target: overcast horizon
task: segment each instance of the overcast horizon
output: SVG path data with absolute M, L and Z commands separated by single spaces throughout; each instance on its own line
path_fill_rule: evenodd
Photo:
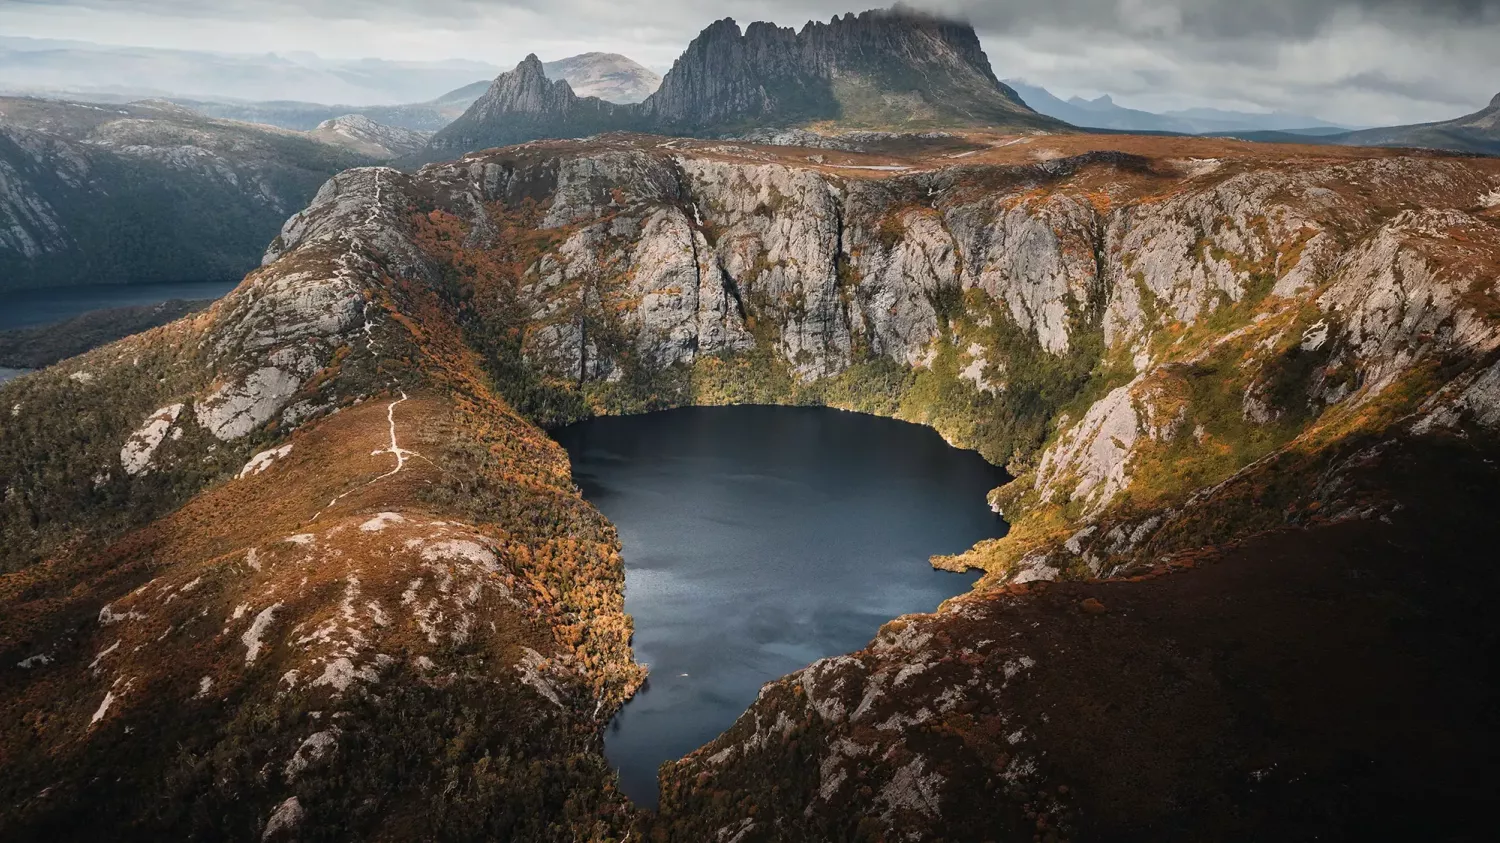
M 1120 105 L 1154 111 L 1199 107 L 1299 113 L 1346 124 L 1383 125 L 1441 120 L 1476 111 L 1500 91 L 1500 63 L 1492 57 L 1500 37 L 1500 0 L 1056 0 L 1038 9 L 1018 0 L 928 0 L 907 5 L 973 22 L 998 77 L 1023 79 L 1063 97 L 1111 94 Z M 325 59 L 372 58 L 399 61 L 469 60 L 507 69 L 530 52 L 550 61 L 588 51 L 617 52 L 663 73 L 700 29 L 716 19 L 765 20 L 792 27 L 862 8 L 821 0 L 697 4 L 676 0 L 645 3 L 592 0 L 368 0 L 355 10 L 333 0 L 224 0 L 208 10 L 189 0 L 0 0 L 0 31 L 8 36 L 85 41 L 109 45 L 248 54 L 313 53 Z

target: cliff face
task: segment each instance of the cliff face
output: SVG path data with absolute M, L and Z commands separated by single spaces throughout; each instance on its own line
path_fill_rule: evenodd
M 307 202 L 329 175 L 371 159 L 293 132 L 209 119 L 166 103 L 146 103 L 112 108 L 24 99 L 0 99 L 0 290 L 28 286 L 226 279 L 242 276 L 286 215 Z
M 400 834 L 596 840 L 653 830 L 614 792 L 597 735 L 642 674 L 630 660 L 617 539 L 572 487 L 565 456 L 535 427 L 601 413 L 747 401 L 818 403 L 908 418 L 1010 466 L 1018 481 L 992 496 L 1014 524 L 1012 536 L 941 564 L 985 568 L 980 590 L 933 615 L 892 622 L 870 649 L 778 681 L 727 735 L 669 769 L 656 833 L 677 840 L 914 837 L 1008 840 L 1085 829 L 1109 838 L 1149 829 L 1278 838 L 1310 815 L 1322 832 L 1427 808 L 1380 795 L 1437 785 L 1458 816 L 1475 788 L 1448 775 L 1493 748 L 1484 726 L 1491 700 L 1464 678 L 1490 651 L 1470 619 L 1490 574 L 1470 563 L 1492 539 L 1493 454 L 1500 417 L 1499 165 L 1492 161 L 1197 140 L 1068 136 L 975 140 L 968 151 L 883 156 L 635 137 L 501 149 L 408 174 L 381 168 L 342 172 L 281 229 L 260 270 L 209 311 L 0 387 L 1 550 L 0 741 L 8 757 L 0 830 L 9 838 L 71 837 L 107 821 L 122 837 Z M 1444 718 L 1422 717 L 1412 687 L 1440 689 Z M 538 103 L 560 89 L 526 83 L 512 101 Z M 1330 694 L 1318 684 L 1337 669 L 1349 693 Z M 1352 762 L 1375 739 L 1396 754 Z M 1445 483 L 1467 504 L 1438 507 Z M 1394 548 L 1429 547 L 1424 566 Z
M 1067 130 L 1066 125 L 1034 112 L 995 76 L 971 26 L 904 10 L 852 13 L 825 23 L 808 23 L 800 32 L 759 21 L 742 30 L 731 18 L 715 22 L 694 39 L 653 93 L 637 106 L 615 106 L 593 98 L 579 98 L 546 81 L 534 56 L 500 79 L 453 128 L 440 133 L 423 159 L 433 160 L 475 149 L 542 138 L 581 137 L 615 129 L 691 135 L 716 134 L 754 128 L 828 122 L 847 128 L 900 128 L 905 130 L 969 126 L 1018 129 Z

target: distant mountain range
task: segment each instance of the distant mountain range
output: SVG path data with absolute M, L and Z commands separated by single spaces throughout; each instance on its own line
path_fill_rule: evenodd
M 732 18 L 713 23 L 692 41 L 653 94 L 634 106 L 581 95 L 564 79 L 554 79 L 534 55 L 497 79 L 463 116 L 437 134 L 421 159 L 442 160 L 473 150 L 542 138 L 577 137 L 618 130 L 694 135 L 706 135 L 772 127 L 823 125 L 845 128 L 920 130 L 957 127 L 1068 131 L 1072 128 L 1027 106 L 1014 90 L 997 80 L 971 26 L 899 8 L 839 16 L 826 23 L 810 22 L 800 31 L 759 21 L 742 30 Z
M 213 119 L 166 102 L 108 106 L 0 97 L 0 290 L 80 284 L 133 283 L 236 279 L 257 265 L 266 245 L 289 215 L 305 205 L 329 177 L 348 168 L 374 163 L 372 156 L 304 134 L 271 127 Z
M 150 97 L 221 101 L 279 101 L 295 90 L 299 99 L 328 103 L 348 103 L 362 106 L 427 101 L 437 94 L 497 73 L 503 68 L 483 62 L 456 60 L 433 62 L 394 61 L 378 59 L 330 60 L 309 53 L 249 54 L 173 50 L 0 36 L 0 92 L 25 95 L 114 96 L 134 100 Z
M 431 133 L 448 126 L 492 86 L 489 78 L 467 83 L 431 100 L 393 105 L 360 105 L 283 100 L 247 101 L 223 97 L 202 98 L 178 96 L 155 97 L 187 107 L 210 117 L 265 124 L 298 131 L 313 131 L 327 121 L 355 115 L 387 127 Z M 543 64 L 544 72 L 551 79 L 565 79 L 579 96 L 596 96 L 616 103 L 635 103 L 645 99 L 659 87 L 662 77 L 626 56 L 593 52 Z M 53 97 L 121 105 L 141 99 L 130 95 L 73 91 Z
M 1316 135 L 1346 132 L 1354 127 L 1341 126 L 1310 116 L 1274 112 L 1258 113 L 1202 108 L 1157 113 L 1121 107 L 1108 94 L 1089 101 L 1078 96 L 1063 100 L 1042 87 L 1019 80 L 1005 80 L 1028 105 L 1041 113 L 1080 127 L 1136 132 L 1166 132 L 1182 134 L 1215 134 L 1236 132 L 1271 131 Z
M 543 64 L 544 71 L 549 80 L 566 80 L 577 96 L 599 98 L 608 102 L 625 104 L 642 102 L 657 90 L 663 81 L 660 75 L 625 56 L 611 53 L 591 52 Z M 490 83 L 480 83 L 461 90 L 465 91 L 478 87 L 470 103 L 484 93 Z
M 1500 95 L 1497 95 L 1487 107 L 1475 113 L 1452 120 L 1433 123 L 1364 130 L 1334 137 L 1333 142 L 1362 146 L 1399 146 L 1438 149 L 1494 155 L 1500 155 Z

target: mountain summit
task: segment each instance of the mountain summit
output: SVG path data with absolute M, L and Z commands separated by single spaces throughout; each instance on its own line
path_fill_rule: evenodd
M 499 78 L 461 119 L 435 137 L 426 156 L 432 160 L 483 147 L 551 137 L 575 137 L 613 130 L 709 135 L 758 127 L 829 123 L 843 127 L 873 129 L 929 129 L 949 126 L 1065 130 L 1067 124 L 1035 112 L 995 75 L 971 25 L 900 8 L 834 17 L 827 23 L 809 22 L 799 31 L 761 21 L 742 29 L 730 17 L 713 23 L 695 38 L 662 81 L 659 89 L 638 105 L 616 105 L 594 97 L 579 97 L 565 82 L 548 82 L 545 67 L 533 56 Z
M 742 32 L 733 19 L 717 21 L 696 38 L 666 76 L 660 89 L 643 107 L 656 123 L 679 130 L 711 129 L 728 125 L 828 121 L 865 127 L 928 125 L 992 125 L 1058 128 L 1058 123 L 1035 113 L 1013 91 L 997 79 L 971 25 L 899 8 L 835 17 L 827 23 L 808 23 L 800 32 L 757 21 Z
M 544 65 L 535 54 L 530 54 L 513 70 L 500 75 L 463 115 L 433 137 L 427 151 L 430 159 L 438 159 L 485 147 L 507 145 L 546 137 L 572 137 L 628 127 L 636 118 L 631 107 L 612 104 L 596 97 L 578 97 L 565 79 L 548 79 Z

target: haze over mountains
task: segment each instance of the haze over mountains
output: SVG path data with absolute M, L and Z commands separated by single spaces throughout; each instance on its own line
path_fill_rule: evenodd
M 0 36 L 0 92 L 12 94 L 81 93 L 127 98 L 166 97 L 209 100 L 269 101 L 290 99 L 369 106 L 428 101 L 446 91 L 497 73 L 503 68 L 476 61 L 400 61 L 372 58 L 350 60 L 328 59 L 310 53 L 252 54 L 173 50 Z
M 1064 101 L 1043 87 L 1020 80 L 1006 80 L 1029 105 L 1040 112 L 1080 127 L 1128 131 L 1166 132 L 1186 134 L 1205 134 L 1231 132 L 1266 131 L 1324 130 L 1331 132 L 1345 131 L 1354 127 L 1339 126 L 1316 117 L 1272 112 L 1257 113 L 1207 108 L 1197 108 L 1157 113 L 1119 106 L 1108 94 L 1089 100 L 1075 96 Z
M 1416 125 L 1371 129 L 1331 138 L 1335 142 L 1366 146 L 1406 146 L 1461 151 L 1500 156 L 1500 93 L 1486 107 L 1475 113 L 1447 121 Z

